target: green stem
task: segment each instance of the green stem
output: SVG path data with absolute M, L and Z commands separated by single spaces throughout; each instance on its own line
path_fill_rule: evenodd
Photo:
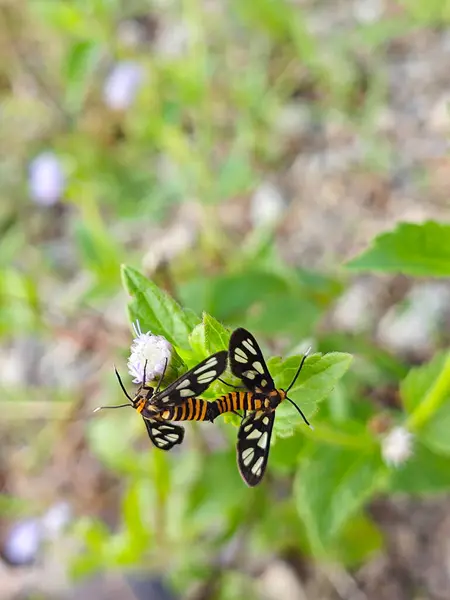
M 406 423 L 407 429 L 411 431 L 417 430 L 424 426 L 429 419 L 435 414 L 440 407 L 448 398 L 450 394 L 450 352 L 445 362 L 442 370 L 434 385 L 430 389 L 416 409 L 410 416 Z

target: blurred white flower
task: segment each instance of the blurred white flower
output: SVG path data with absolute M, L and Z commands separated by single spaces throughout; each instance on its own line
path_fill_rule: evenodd
M 252 222 L 255 227 L 275 224 L 280 218 L 285 208 L 285 202 L 279 190 L 272 183 L 266 182 L 261 185 L 255 192 L 251 200 L 250 211 L 250 215 Z
M 402 464 L 409 459 L 413 451 L 412 447 L 413 435 L 402 426 L 399 426 L 392 429 L 381 441 L 381 450 L 384 461 L 387 465 L 396 467 Z
M 55 538 L 68 523 L 71 520 L 72 512 L 70 505 L 66 502 L 58 502 L 49 508 L 42 518 L 41 521 L 44 536 L 48 539 Z
M 32 198 L 38 203 L 42 205 L 51 205 L 57 202 L 61 197 L 65 188 L 65 178 L 59 158 L 52 152 L 48 151 L 40 154 L 32 160 L 29 166 L 29 187 Z
M 152 381 L 161 377 L 165 369 L 169 366 L 172 355 L 172 345 L 162 336 L 153 335 L 149 332 L 143 334 L 138 321 L 133 325 L 133 329 L 136 336 L 131 346 L 131 353 L 128 362 L 128 369 L 133 378 L 133 383 L 142 383 L 144 378 L 144 368 L 146 382 Z
M 5 558 L 10 564 L 18 566 L 25 565 L 32 563 L 35 559 L 42 540 L 42 527 L 39 519 L 27 519 L 14 524 L 7 535 L 3 547 L 3 554 Z
M 106 80 L 103 90 L 103 96 L 105 104 L 114 110 L 126 110 L 131 106 L 142 83 L 144 71 L 142 66 L 132 61 L 124 61 L 116 64 Z
M 184 22 L 179 22 L 177 23 L 168 23 L 160 29 L 155 42 L 155 51 L 162 56 L 169 59 L 173 59 L 180 58 L 187 53 L 192 35 L 187 26 Z

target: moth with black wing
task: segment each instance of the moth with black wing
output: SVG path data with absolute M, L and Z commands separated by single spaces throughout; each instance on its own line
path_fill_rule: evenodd
M 217 415 L 217 409 L 214 403 L 198 398 L 209 386 L 216 379 L 225 371 L 227 364 L 227 351 L 222 351 L 210 356 L 173 382 L 166 388 L 160 392 L 161 383 L 164 377 L 165 369 L 156 389 L 145 383 L 145 368 L 143 381 L 133 398 L 129 395 L 124 386 L 117 370 L 115 372 L 123 392 L 130 402 L 115 406 L 106 406 L 98 407 L 94 412 L 107 408 L 119 408 L 131 406 L 141 414 L 145 423 L 149 437 L 153 444 L 162 450 L 169 450 L 177 444 L 181 444 L 184 438 L 184 428 L 174 424 L 170 421 L 180 421 L 191 420 L 212 422 Z
M 265 473 L 269 455 L 271 438 L 275 417 L 275 410 L 282 401 L 287 400 L 294 405 L 306 424 L 311 427 L 303 412 L 287 395 L 294 384 L 302 368 L 308 352 L 303 357 L 296 373 L 291 383 L 286 390 L 276 388 L 274 381 L 269 372 L 260 348 L 253 335 L 243 328 L 237 328 L 231 335 L 228 352 L 231 371 L 237 377 L 241 379 L 248 391 L 239 391 L 231 392 L 215 400 L 218 415 L 227 412 L 250 411 L 250 414 L 244 416 L 238 432 L 237 449 L 237 459 L 239 471 L 246 484 L 252 487 L 260 483 Z

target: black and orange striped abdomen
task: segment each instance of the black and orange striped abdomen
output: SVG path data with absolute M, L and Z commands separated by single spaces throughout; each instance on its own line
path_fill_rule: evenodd
M 216 416 L 216 409 L 213 405 L 214 403 L 198 398 L 188 398 L 182 405 L 174 407 L 169 407 L 158 414 L 162 419 L 172 421 L 185 421 L 189 420 L 200 421 L 212 421 Z
M 238 391 L 236 392 L 231 392 L 220 397 L 213 402 L 217 407 L 217 413 L 222 414 L 226 412 L 238 411 L 242 410 L 249 411 L 253 411 L 261 409 L 263 405 L 263 400 L 252 392 L 248 391 Z
M 250 412 L 260 410 L 273 410 L 285 399 L 286 395 L 283 390 L 274 390 L 268 395 L 261 393 L 257 393 L 250 391 L 241 391 L 231 392 L 220 397 L 210 404 L 217 406 L 212 413 L 214 418 L 219 415 L 227 412 L 246 411 Z

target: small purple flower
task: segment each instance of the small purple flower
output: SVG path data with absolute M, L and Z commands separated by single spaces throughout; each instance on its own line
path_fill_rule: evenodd
M 40 154 L 32 160 L 29 166 L 29 187 L 31 196 L 37 203 L 45 206 L 49 206 L 56 203 L 60 199 L 64 192 L 66 183 L 61 164 L 57 156 L 53 152 L 47 151 Z
M 13 525 L 6 537 L 3 547 L 3 554 L 6 560 L 12 565 L 18 566 L 31 564 L 35 559 L 42 541 L 42 527 L 39 519 L 27 519 L 18 522 Z
M 103 96 L 105 104 L 114 110 L 126 110 L 131 106 L 140 87 L 143 79 L 143 68 L 137 63 L 130 61 L 124 61 L 116 64 L 106 80 L 103 90 Z
M 133 378 L 133 383 L 142 383 L 144 378 L 144 368 L 146 382 L 152 381 L 161 377 L 165 368 L 169 366 L 172 355 L 172 345 L 162 336 L 153 335 L 150 332 L 142 333 L 139 322 L 133 325 L 133 329 L 136 336 L 131 346 L 131 352 L 128 361 L 128 369 Z

